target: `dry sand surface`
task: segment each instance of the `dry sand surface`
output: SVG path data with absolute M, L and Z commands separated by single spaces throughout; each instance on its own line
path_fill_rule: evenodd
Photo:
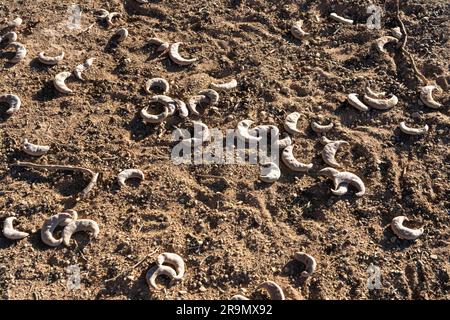
M 16 242 L 0 236 L 0 299 L 228 299 L 237 293 L 252 298 L 265 298 L 256 288 L 264 281 L 273 280 L 282 287 L 288 299 L 449 299 L 449 209 L 450 201 L 449 106 L 450 61 L 449 28 L 450 4 L 446 1 L 400 1 L 402 19 L 409 34 L 406 46 L 423 76 L 443 89 L 433 95 L 444 107 L 431 110 L 419 101 L 418 88 L 422 85 L 414 73 L 410 60 L 393 44 L 386 45 L 386 55 L 374 51 L 373 42 L 397 25 L 395 1 L 379 2 L 383 10 L 381 30 L 366 29 L 368 1 L 155 0 L 142 5 L 133 0 L 76 0 L 82 10 L 81 29 L 68 29 L 68 5 L 59 0 L 0 0 L 1 25 L 19 16 L 24 20 L 15 32 L 29 52 L 24 60 L 14 65 L 7 63 L 14 53 L 0 46 L 0 93 L 14 93 L 22 98 L 22 109 L 7 118 L 7 105 L 0 102 L 0 221 L 14 213 L 17 229 L 29 232 L 31 236 Z M 188 121 L 175 116 L 160 125 L 143 124 L 139 113 L 151 96 L 143 90 L 145 81 L 151 77 L 164 77 L 172 85 L 168 94 L 186 101 L 213 82 L 238 80 L 238 88 L 222 93 L 216 110 L 208 108 L 198 118 L 211 128 L 233 129 L 240 120 L 251 119 L 257 124 L 274 124 L 282 130 L 286 115 L 297 110 L 301 115 L 298 123 L 301 133 L 292 137 L 297 159 L 315 164 L 308 173 L 295 173 L 281 165 L 282 177 L 274 184 L 261 183 L 257 165 L 174 165 L 170 159 L 173 127 L 188 128 Z M 331 194 L 332 181 L 316 173 L 327 165 L 322 161 L 320 137 L 309 128 L 312 120 L 335 125 L 326 137 L 348 141 L 350 146 L 341 148 L 336 157 L 344 169 L 362 177 L 368 191 L 360 198 L 352 188 L 344 197 Z M 101 228 L 96 240 L 85 233 L 76 233 L 70 246 L 48 247 L 41 241 L 40 229 L 45 219 L 65 209 L 75 209 L 81 218 L 96 220 Z M 183 257 L 187 267 L 183 280 L 171 284 L 162 277 L 158 281 L 163 290 L 151 293 L 144 276 L 161 252 L 174 252 Z M 396 95 L 400 102 L 388 111 L 358 111 L 346 102 L 347 93 L 363 93 L 366 80 L 376 90 Z M 79 173 L 49 172 L 11 166 L 16 161 L 83 166 L 101 173 L 97 185 L 86 198 L 78 199 L 78 193 L 88 184 L 88 177 Z M 183 42 L 179 51 L 186 57 L 197 57 L 199 61 L 189 66 L 177 66 L 165 56 L 158 56 L 147 40 L 156 36 L 171 42 Z M 57 94 L 52 81 L 57 72 L 69 71 L 92 56 L 96 59 L 92 67 L 83 73 L 85 82 L 70 77 L 67 82 L 74 95 Z M 388 225 L 399 214 L 411 218 L 410 227 L 424 226 L 424 234 L 415 241 L 397 239 Z M 145 180 L 120 189 L 116 181 L 117 173 L 126 168 L 139 168 L 146 174 Z M 299 277 L 304 266 L 293 260 L 294 252 L 305 251 L 317 259 L 317 271 L 307 279 Z M 20 150 L 24 137 L 34 143 L 51 145 L 49 153 L 36 159 Z M 381 289 L 367 290 L 367 269 L 372 264 L 381 268 Z M 41 50 L 52 56 L 64 49 L 66 56 L 57 66 L 45 66 L 35 59 Z M 111 28 L 95 18 L 95 11 L 101 8 L 122 13 Z M 409 136 L 398 130 L 401 120 L 414 127 L 429 125 L 429 133 L 422 136 Z M 81 287 L 72 291 L 67 286 L 68 266 L 80 267 Z M 297 41 L 289 31 L 294 21 L 304 19 L 304 29 L 311 35 Z M 127 27 L 130 36 L 117 46 L 111 38 L 117 28 Z M 329 19 L 331 11 L 355 21 L 352 26 Z

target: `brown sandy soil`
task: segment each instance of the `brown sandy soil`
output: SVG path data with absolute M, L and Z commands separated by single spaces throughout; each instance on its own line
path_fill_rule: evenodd
M 17 228 L 31 233 L 27 239 L 12 241 L 0 236 L 0 298 L 5 299 L 227 299 L 237 293 L 257 298 L 256 286 L 270 279 L 283 286 L 287 299 L 449 299 L 449 210 L 450 190 L 449 117 L 450 49 L 448 40 L 450 7 L 447 1 L 401 1 L 402 18 L 409 33 L 407 46 L 422 73 L 444 89 L 434 96 L 445 106 L 436 111 L 418 102 L 418 82 L 407 59 L 391 44 L 386 55 L 376 54 L 371 43 L 397 25 L 394 0 L 385 2 L 381 31 L 340 24 L 329 19 L 331 11 L 365 24 L 367 1 L 161 0 L 139 5 L 134 1 L 77 0 L 83 12 L 82 30 L 94 24 L 89 32 L 67 29 L 67 5 L 58 0 L 1 1 L 0 11 L 4 23 L 20 15 L 24 22 L 16 31 L 29 52 L 24 61 L 12 66 L 6 62 L 12 55 L 10 50 L 0 50 L 0 93 L 16 93 L 22 98 L 22 108 L 8 119 L 5 113 L 7 105 L 0 103 L 0 222 L 12 212 L 18 217 Z M 293 138 L 297 159 L 315 164 L 308 174 L 295 174 L 282 165 L 282 178 L 271 186 L 258 180 L 259 168 L 251 165 L 175 165 L 169 160 L 174 126 L 184 128 L 188 123 L 175 116 L 161 126 L 143 124 L 138 111 L 148 103 L 149 95 L 142 88 L 149 77 L 164 77 L 172 84 L 169 95 L 186 100 L 214 82 L 238 79 L 238 88 L 221 94 L 218 111 L 208 110 L 200 117 L 210 128 L 230 129 L 243 119 L 253 119 L 258 124 L 274 124 L 280 128 L 287 113 L 299 111 L 301 134 Z M 320 156 L 322 145 L 309 125 L 312 120 L 336 124 L 328 138 L 349 140 L 350 146 L 338 151 L 338 159 L 346 170 L 356 173 L 366 184 L 367 194 L 357 198 L 353 190 L 341 197 L 331 195 L 331 181 L 317 175 L 317 171 L 326 166 Z M 67 208 L 76 209 L 81 217 L 96 220 L 102 230 L 97 240 L 84 233 L 76 233 L 70 247 L 49 248 L 41 242 L 39 229 L 46 218 Z M 184 258 L 188 269 L 183 280 L 170 286 L 161 278 L 162 291 L 152 294 L 145 283 L 145 274 L 160 252 L 176 252 Z M 361 112 L 345 103 L 347 93 L 363 93 L 364 81 L 369 79 L 373 88 L 398 95 L 399 102 L 392 110 Z M 88 180 L 78 173 L 44 172 L 10 166 L 17 161 L 80 165 L 101 173 L 97 187 L 84 199 L 76 199 Z M 164 57 L 157 57 L 147 40 L 154 36 L 182 43 L 181 54 L 201 59 L 195 65 L 178 67 Z M 58 72 L 69 71 L 89 57 L 97 58 L 92 68 L 84 73 L 85 81 L 67 80 L 75 95 L 57 94 L 51 81 Z M 425 233 L 416 242 L 397 239 L 388 226 L 392 218 L 402 214 L 414 220 L 413 226 L 424 226 Z M 292 260 L 293 253 L 302 250 L 314 256 L 319 264 L 313 276 L 303 281 L 299 275 L 303 267 Z M 115 178 L 120 169 L 138 168 L 144 171 L 147 179 L 120 191 Z M 39 158 L 28 156 L 20 148 L 24 137 L 35 143 L 51 145 L 50 153 Z M 123 13 L 110 30 L 94 18 L 94 11 L 101 8 Z M 63 47 L 67 57 L 57 66 L 47 67 L 35 60 L 40 51 L 56 54 Z M 381 269 L 381 289 L 368 291 L 366 270 L 372 262 Z M 406 136 L 397 128 L 402 120 L 413 126 L 430 125 L 429 134 L 420 137 Z M 81 289 L 69 290 L 66 284 L 70 264 L 81 268 Z M 300 42 L 288 32 L 293 22 L 302 18 L 310 36 Z M 117 47 L 110 40 L 115 28 L 126 26 L 131 36 Z M 223 176 L 225 180 L 198 176 Z M 149 255 L 138 267 L 131 267 Z

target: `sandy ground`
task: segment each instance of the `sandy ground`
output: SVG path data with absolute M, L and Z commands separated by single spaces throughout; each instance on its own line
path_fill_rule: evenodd
M 17 228 L 31 233 L 27 239 L 12 241 L 0 236 L 0 298 L 5 299 L 227 299 L 238 293 L 254 298 L 262 298 L 256 287 L 265 280 L 273 280 L 283 288 L 287 299 L 449 299 L 449 171 L 449 123 L 450 46 L 448 41 L 450 6 L 447 1 L 401 1 L 402 17 L 409 35 L 406 47 L 411 52 L 421 73 L 444 90 L 434 97 L 445 106 L 438 110 L 427 108 L 418 100 L 418 82 L 407 59 L 392 45 L 387 45 L 387 54 L 376 53 L 373 41 L 397 25 L 394 1 L 383 3 L 382 29 L 376 30 L 336 23 L 328 18 L 331 11 L 355 20 L 355 24 L 365 24 L 367 1 L 161 0 L 139 5 L 133 0 L 122 1 L 76 0 L 82 10 L 81 29 L 68 30 L 68 6 L 57 0 L 0 1 L 0 18 L 5 22 L 20 16 L 24 22 L 16 31 L 29 52 L 24 61 L 10 66 L 11 50 L 0 50 L 0 93 L 15 93 L 22 98 L 22 108 L 10 118 L 5 115 L 7 104 L 0 103 L 0 221 L 13 213 L 18 217 Z M 273 124 L 282 129 L 283 120 L 289 112 L 298 111 L 300 134 L 292 138 L 298 160 L 315 164 L 308 174 L 292 172 L 282 165 L 282 177 L 274 184 L 260 182 L 258 165 L 173 165 L 170 159 L 173 127 L 187 128 L 188 122 L 175 116 L 161 125 L 144 124 L 138 112 L 148 104 L 149 94 L 142 89 L 147 78 L 162 76 L 171 83 L 170 95 L 185 100 L 214 83 L 237 78 L 238 88 L 221 94 L 217 111 L 207 109 L 199 118 L 211 128 L 231 129 L 242 119 L 252 119 L 258 124 Z M 362 177 L 368 192 L 362 197 L 356 197 L 353 190 L 340 198 L 331 194 L 332 181 L 316 174 L 325 165 L 320 154 L 322 147 L 309 122 L 335 123 L 327 138 L 347 140 L 351 145 L 340 150 L 337 157 L 345 169 Z M 102 230 L 96 240 L 83 233 L 76 234 L 70 247 L 49 248 L 40 240 L 40 228 L 46 218 L 65 209 L 75 209 L 80 217 L 96 220 Z M 161 278 L 161 292 L 150 292 L 145 281 L 145 272 L 162 251 L 179 253 L 186 261 L 185 279 L 171 285 Z M 375 89 L 398 95 L 399 104 L 387 111 L 360 112 L 347 104 L 347 93 L 363 93 L 365 80 Z M 17 161 L 79 165 L 101 173 L 97 186 L 84 200 L 76 197 L 89 180 L 79 173 L 43 172 L 10 166 Z M 167 57 L 157 57 L 147 40 L 154 36 L 173 42 L 181 41 L 180 53 L 200 60 L 188 67 L 175 66 Z M 85 83 L 71 78 L 67 82 L 76 94 L 63 96 L 55 91 L 51 80 L 58 72 L 69 71 L 89 57 L 96 58 L 93 67 L 84 73 Z M 412 219 L 412 226 L 424 226 L 425 233 L 415 241 L 399 240 L 388 227 L 392 217 L 405 215 Z M 144 171 L 147 179 L 120 191 L 115 178 L 119 170 L 136 167 Z M 294 252 L 304 251 L 317 258 L 317 272 L 305 280 L 300 277 L 303 266 L 293 260 Z M 49 153 L 39 158 L 28 156 L 21 149 L 23 139 L 52 146 Z M 94 11 L 101 8 L 123 13 L 111 29 L 95 19 Z M 67 55 L 58 66 L 46 67 L 35 59 L 44 49 L 50 56 L 63 49 Z M 401 133 L 398 127 L 402 120 L 415 127 L 428 124 L 430 130 L 426 136 L 413 137 Z M 381 268 L 381 289 L 367 290 L 367 268 L 372 264 Z M 67 267 L 75 265 L 81 269 L 81 289 L 69 290 Z M 288 30 L 297 19 L 304 19 L 304 29 L 311 34 L 303 40 L 295 40 Z M 110 39 L 118 27 L 127 27 L 131 36 L 117 46 Z

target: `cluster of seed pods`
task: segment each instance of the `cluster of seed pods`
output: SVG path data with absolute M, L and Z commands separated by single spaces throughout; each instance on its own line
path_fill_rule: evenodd
M 41 239 L 44 244 L 52 247 L 56 247 L 63 243 L 68 247 L 70 244 L 70 240 L 73 234 L 78 232 L 85 231 L 92 233 L 93 237 L 96 238 L 100 232 L 98 224 L 94 221 L 89 219 L 78 219 L 78 215 L 76 211 L 72 210 L 66 210 L 65 212 L 59 213 L 52 216 L 45 220 L 41 228 Z M 23 239 L 29 236 L 29 233 L 16 230 L 13 226 L 13 222 L 17 219 L 13 215 L 4 219 L 3 234 L 6 238 L 13 240 L 18 240 Z M 56 238 L 54 233 L 57 227 L 63 227 L 61 238 Z
M 167 276 L 173 281 L 181 280 L 183 278 L 185 271 L 185 265 L 184 261 L 180 255 L 174 253 L 164 252 L 157 257 L 156 265 L 152 267 L 147 271 L 146 276 L 146 280 L 150 290 L 160 290 L 155 280 L 160 276 Z

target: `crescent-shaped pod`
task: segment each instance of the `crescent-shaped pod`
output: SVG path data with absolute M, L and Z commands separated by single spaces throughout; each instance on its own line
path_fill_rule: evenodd
M 29 236 L 29 233 L 24 232 L 14 229 L 13 224 L 13 222 L 17 219 L 14 217 L 9 217 L 4 220 L 3 230 L 3 234 L 7 239 L 14 240 L 19 240 L 25 238 Z
M 199 59 L 195 58 L 188 59 L 181 57 L 181 55 L 179 53 L 179 47 L 181 43 L 182 42 L 178 42 L 170 45 L 169 50 L 169 56 L 172 61 L 177 64 L 180 65 L 184 66 L 185 65 L 189 65 L 197 61 Z
M 137 169 L 127 169 L 120 172 L 117 177 L 118 185 L 119 183 L 120 187 L 126 187 L 126 180 L 136 178 L 142 180 L 144 180 L 145 177 L 143 172 L 141 170 Z
M 287 132 L 292 135 L 296 135 L 297 134 L 301 132 L 297 129 L 297 124 L 300 117 L 300 113 L 296 112 L 295 112 L 288 114 L 284 122 L 284 127 Z
M 156 279 L 160 276 L 166 276 L 170 278 L 171 280 L 175 280 L 177 274 L 175 270 L 172 267 L 163 265 L 156 265 L 151 268 L 150 268 L 146 274 L 146 280 L 149 287 L 150 288 L 154 290 L 159 290 L 159 288 L 157 284 L 156 283 Z
M 443 105 L 434 100 L 432 93 L 437 87 L 433 85 L 428 85 L 423 87 L 422 87 L 420 91 L 420 98 L 423 103 L 427 106 L 434 109 L 438 109 L 439 108 Z
M 183 278 L 185 271 L 185 264 L 182 258 L 182 257 L 177 254 L 173 253 L 165 252 L 161 254 L 160 254 L 157 259 L 157 265 L 160 266 L 167 264 L 173 266 L 176 272 L 176 277 L 175 275 L 174 279 L 179 280 Z
M 289 145 L 291 146 L 288 146 L 282 151 L 281 158 L 284 164 L 291 170 L 298 172 L 305 172 L 309 170 L 313 167 L 313 163 L 306 164 L 302 163 L 297 160 L 293 154 L 293 145 Z
M 11 115 L 19 110 L 21 106 L 21 100 L 17 95 L 11 94 L 3 94 L 1 95 L 0 96 L 0 102 L 4 102 L 8 103 L 9 107 L 6 111 L 7 115 Z
M 58 92 L 65 94 L 69 94 L 73 93 L 73 90 L 67 87 L 66 83 L 65 85 L 65 80 L 69 77 L 71 76 L 71 72 L 59 72 L 55 77 L 53 82 L 55 87 Z
M 399 238 L 407 240 L 414 240 L 421 236 L 424 232 L 424 228 L 422 227 L 418 229 L 415 229 L 409 228 L 403 225 L 405 221 L 406 221 L 410 220 L 405 216 L 398 216 L 394 218 L 393 219 L 390 225 L 392 230 Z
M 42 63 L 46 65 L 55 65 L 62 61 L 65 55 L 65 53 L 63 50 L 59 55 L 55 56 L 48 56 L 44 53 L 46 52 L 40 52 L 38 55 L 38 60 Z
M 256 288 L 258 289 L 262 289 L 266 290 L 269 294 L 271 300 L 285 300 L 284 292 L 283 291 L 281 287 L 276 283 L 272 281 L 265 281 Z
M 41 156 L 45 154 L 50 150 L 50 146 L 40 145 L 33 144 L 28 142 L 28 139 L 25 138 L 23 142 L 23 144 L 22 148 L 24 152 L 30 155 L 35 156 Z
M 24 45 L 18 42 L 10 42 L 6 47 L 6 49 L 13 48 L 16 50 L 15 56 L 8 61 L 11 63 L 17 63 L 24 59 L 27 54 L 27 51 Z
M 62 238 L 65 245 L 68 246 L 70 245 L 70 240 L 73 234 L 77 232 L 81 232 L 84 231 L 92 233 L 93 237 L 96 238 L 100 232 L 98 224 L 94 221 L 89 219 L 78 219 L 80 220 L 75 220 L 71 222 L 65 226 L 62 234 Z

